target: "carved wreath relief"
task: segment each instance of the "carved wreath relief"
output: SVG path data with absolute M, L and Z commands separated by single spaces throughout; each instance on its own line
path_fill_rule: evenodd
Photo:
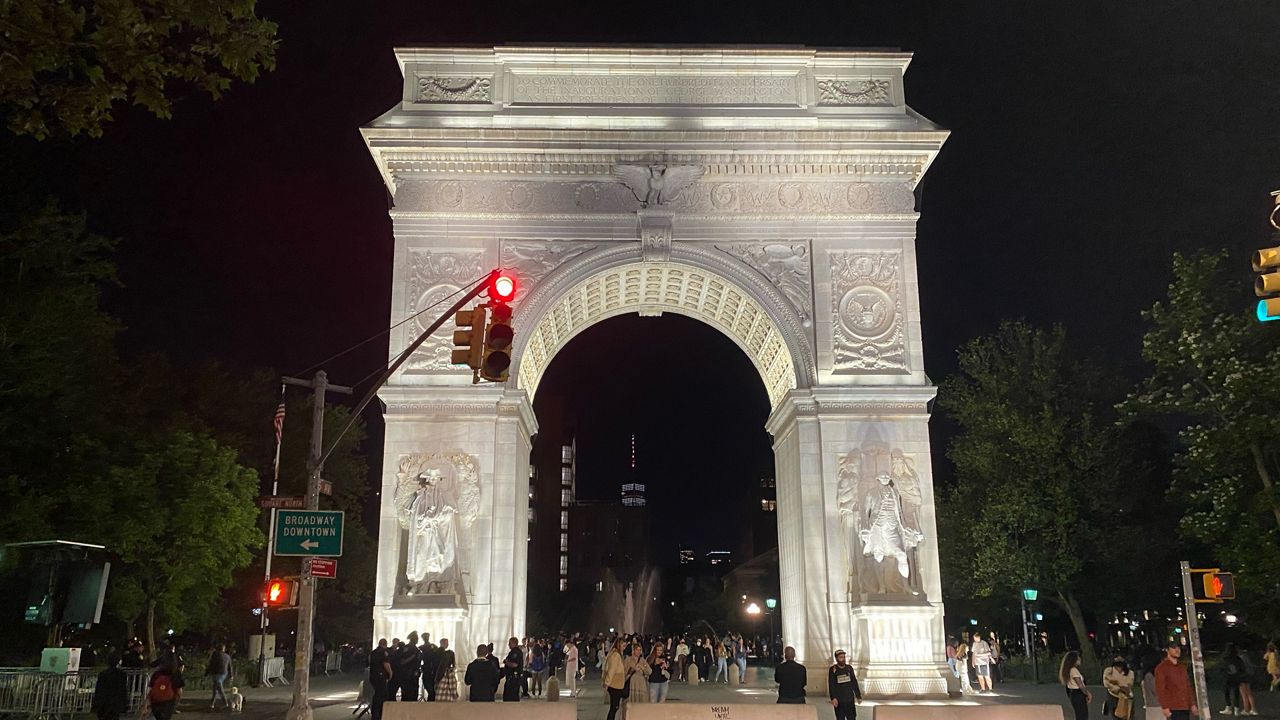
M 887 80 L 873 79 L 849 80 L 825 79 L 817 81 L 818 105 L 860 106 L 891 105 L 889 93 L 891 83 Z
M 848 373 L 891 372 L 907 372 L 907 354 L 901 283 L 902 255 L 900 251 L 879 252 L 836 252 L 831 255 L 832 278 L 834 371 Z
M 436 305 L 469 283 L 478 280 L 484 273 L 481 250 L 458 250 L 454 251 L 419 248 L 410 248 L 408 258 L 407 317 L 423 312 L 408 324 L 408 336 L 414 337 L 423 332 L 435 317 L 430 311 L 421 312 Z M 451 337 L 446 333 L 437 333 L 427 339 L 406 364 L 410 370 L 433 372 L 449 372 L 459 370 L 449 362 L 452 350 Z
M 465 598 L 467 589 L 463 578 L 469 575 L 471 542 L 470 531 L 479 514 L 480 504 L 479 470 L 476 458 L 459 450 L 418 454 L 401 456 L 394 495 L 394 505 L 399 525 L 405 532 L 404 572 L 397 584 L 400 595 L 443 594 Z
M 840 456 L 836 497 L 850 566 L 850 588 L 852 593 L 871 594 L 920 593 L 922 586 L 917 559 L 917 548 L 925 538 L 920 526 L 919 511 L 923 501 L 918 474 L 913 460 L 899 449 L 874 444 Z
M 492 80 L 488 77 L 464 77 L 418 76 L 418 94 L 415 102 L 426 103 L 491 103 L 491 92 Z

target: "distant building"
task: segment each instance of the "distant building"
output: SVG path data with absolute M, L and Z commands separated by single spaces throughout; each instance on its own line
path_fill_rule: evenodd
M 727 570 L 732 564 L 732 552 L 727 550 L 713 550 L 706 553 L 706 561 L 708 565 L 719 570 Z
M 679 549 L 679 565 L 684 566 L 690 565 L 696 562 L 695 550 L 689 548 L 685 548 L 683 547 Z
M 529 577 L 558 578 L 557 588 L 562 591 L 568 589 L 570 529 L 569 524 L 569 510 L 576 497 L 576 445 L 572 431 L 567 425 L 559 397 L 539 397 L 539 432 L 535 439 L 530 463 L 529 516 Z

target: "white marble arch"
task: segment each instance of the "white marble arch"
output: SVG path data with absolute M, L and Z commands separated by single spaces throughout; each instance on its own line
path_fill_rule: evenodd
M 400 103 L 361 131 L 393 199 L 392 350 L 403 347 L 431 320 L 431 307 L 493 267 L 511 268 L 520 278 L 512 378 L 505 386 L 472 385 L 470 373 L 449 365 L 447 333 L 432 338 L 382 390 L 386 421 L 377 584 L 373 611 L 376 637 L 402 637 L 412 629 L 450 638 L 462 659 L 478 644 L 524 634 L 526 586 L 554 578 L 530 578 L 527 566 L 528 455 L 537 424 L 530 403 L 543 373 L 563 345 L 585 328 L 621 313 L 678 313 L 704 321 L 736 342 L 759 372 L 769 397 L 778 489 L 782 632 L 807 666 L 822 671 L 836 648 L 847 649 L 870 694 L 936 695 L 946 691 L 943 621 L 927 422 L 934 390 L 923 368 L 915 264 L 915 187 L 947 136 L 903 101 L 903 74 L 911 56 L 895 52 L 714 48 L 507 48 L 485 49 L 412 48 L 395 51 L 406 81 Z M 468 458 L 478 477 L 480 504 L 463 533 L 458 587 L 410 596 L 404 578 L 405 536 L 392 503 L 400 466 L 415 467 L 412 456 Z M 924 538 L 911 552 L 909 577 L 863 554 L 856 535 L 876 511 L 857 499 L 888 474 L 903 500 L 902 518 Z

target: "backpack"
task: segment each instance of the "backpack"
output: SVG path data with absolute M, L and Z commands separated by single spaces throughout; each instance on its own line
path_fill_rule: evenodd
M 170 702 L 176 698 L 176 693 L 173 686 L 173 681 L 171 676 L 165 673 L 157 673 L 152 679 L 150 689 L 148 695 L 148 699 L 151 704 L 156 704 Z
M 535 654 L 532 659 L 530 665 L 530 669 L 534 672 L 540 672 L 544 669 L 546 665 L 544 657 L 542 654 Z

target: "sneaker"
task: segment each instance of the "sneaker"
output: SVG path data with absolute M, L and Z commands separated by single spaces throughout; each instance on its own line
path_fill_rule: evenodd
M 1252 710 L 1246 711 L 1242 713 L 1243 715 L 1252 716 L 1256 716 L 1259 714 L 1256 710 Z
M 1237 710 L 1233 707 L 1225 707 L 1219 714 L 1226 715 L 1235 715 Z

